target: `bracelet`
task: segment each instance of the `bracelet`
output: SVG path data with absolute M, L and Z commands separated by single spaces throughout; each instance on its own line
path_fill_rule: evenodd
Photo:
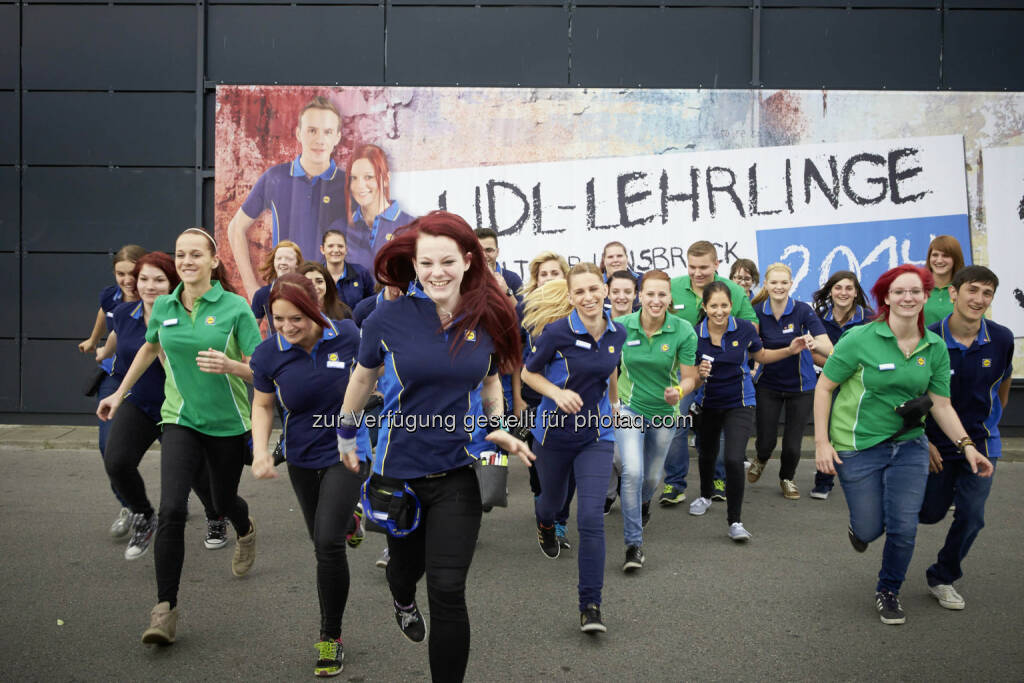
M 965 435 L 965 436 L 955 442 L 955 446 L 960 453 L 964 453 L 966 446 L 975 446 L 975 444 L 969 435 Z

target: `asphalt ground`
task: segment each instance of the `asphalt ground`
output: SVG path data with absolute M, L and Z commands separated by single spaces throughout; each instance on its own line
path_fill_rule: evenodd
M 705 517 L 689 517 L 686 505 L 656 509 L 645 533 L 646 567 L 632 575 L 623 575 L 622 520 L 618 503 L 605 519 L 607 544 L 603 614 L 609 633 L 593 637 L 578 632 L 576 552 L 568 550 L 557 560 L 546 559 L 537 547 L 526 469 L 514 464 L 510 477 L 510 507 L 486 514 L 466 591 L 473 631 L 468 681 L 909 680 L 1024 680 L 1021 517 L 1024 463 L 1001 462 L 988 506 L 987 523 L 965 564 L 966 577 L 957 585 L 968 605 L 962 612 L 945 611 L 928 593 L 923 573 L 942 543 L 949 521 L 919 528 L 917 550 L 901 595 L 908 622 L 901 626 L 883 626 L 874 612 L 873 593 L 883 542 L 875 542 L 864 555 L 853 552 L 846 538 L 847 510 L 839 487 L 825 503 L 808 498 L 814 464 L 804 459 L 796 477 L 804 496 L 798 501 L 783 500 L 777 485 L 778 462 L 770 462 L 760 483 L 747 486 L 743 518 L 754 539 L 742 546 L 726 537 L 725 504 L 715 503 Z M 156 599 L 152 552 L 132 563 L 122 559 L 126 540 L 111 540 L 107 531 L 117 509 L 96 451 L 28 448 L 0 433 L 0 513 L 0 596 L 0 680 L 310 680 L 319 623 L 313 551 L 283 467 L 278 480 L 257 482 L 246 469 L 241 487 L 258 524 L 257 561 L 249 575 L 239 580 L 230 574 L 231 548 L 213 551 L 204 549 L 205 524 L 199 503 L 193 499 L 179 603 L 178 642 L 170 647 L 145 646 L 138 642 Z M 352 582 L 344 623 L 345 669 L 337 681 L 428 681 L 427 645 L 406 642 L 395 624 L 383 571 L 373 566 L 384 537 L 371 533 L 361 547 L 349 551 Z M 141 469 L 155 504 L 158 499 L 159 453 L 145 457 Z M 696 462 L 688 498 L 694 496 Z

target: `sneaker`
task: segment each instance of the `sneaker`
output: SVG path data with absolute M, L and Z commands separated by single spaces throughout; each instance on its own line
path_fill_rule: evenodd
M 423 618 L 414 600 L 410 607 L 406 608 L 401 608 L 395 602 L 395 618 L 404 636 L 412 642 L 422 642 L 426 634 Z
M 357 503 L 353 513 L 354 530 L 350 533 L 346 535 L 346 544 L 351 548 L 356 548 L 361 544 L 365 537 L 365 532 L 363 524 L 363 512 L 361 504 Z
M 217 518 L 207 518 L 207 536 L 204 542 L 204 546 L 208 549 L 219 549 L 227 546 L 227 520 L 223 517 Z
M 567 538 L 566 527 L 567 525 L 555 522 L 555 533 L 556 539 L 560 548 L 567 550 L 571 549 L 571 546 Z
M 857 538 L 853 531 L 852 526 L 848 528 L 848 538 L 854 550 L 860 553 L 862 553 L 866 551 L 868 547 L 868 543 Z
M 941 607 L 951 610 L 961 610 L 965 608 L 965 600 L 955 589 L 951 584 L 938 584 L 940 585 L 928 586 L 929 591 L 938 601 Z
M 644 503 L 642 503 L 641 516 L 642 529 L 648 525 L 651 517 L 650 508 L 650 501 Z
M 685 490 L 672 484 L 665 484 L 662 492 L 658 500 L 660 505 L 665 506 L 676 505 L 686 501 Z
M 712 502 L 709 498 L 699 497 L 691 503 L 689 510 L 689 514 L 696 516 L 704 515 L 711 506 Z
M 603 514 L 606 515 L 610 514 L 611 509 L 613 504 L 614 504 L 615 500 L 614 498 L 606 498 L 604 504 L 604 509 Z
M 890 591 L 880 591 L 876 593 L 876 606 L 881 622 L 885 624 L 902 624 L 907 621 L 897 594 Z
M 255 544 L 255 531 L 254 520 L 250 516 L 250 530 L 246 535 L 237 537 L 235 549 L 231 565 L 233 575 L 237 577 L 244 576 L 251 568 L 254 562 L 256 549 Z
M 142 636 L 142 644 L 171 644 L 175 641 L 178 613 L 176 607 L 171 610 L 169 602 L 164 601 L 157 604 L 151 611 L 151 620 L 149 628 L 145 630 Z
M 625 560 L 622 567 L 623 572 L 630 572 L 634 570 L 642 568 L 645 560 L 645 557 L 640 547 L 631 545 L 627 547 L 625 554 Z
M 725 481 L 722 479 L 715 479 L 713 482 L 713 492 L 711 498 L 712 501 L 726 501 L 727 499 L 725 493 Z
M 315 647 L 317 651 L 318 657 L 314 670 L 314 675 L 318 677 L 328 677 L 335 676 L 341 673 L 344 667 L 343 663 L 344 655 L 342 643 L 340 639 L 325 640 L 316 643 Z
M 743 524 L 739 522 L 731 523 L 728 534 L 731 539 L 736 542 L 746 542 L 753 536 L 744 528 Z
M 792 500 L 796 500 L 800 498 L 799 490 L 795 483 L 791 480 L 780 480 L 780 488 L 785 499 Z
M 151 514 L 147 517 L 144 513 L 139 513 L 134 515 L 133 532 L 124 554 L 125 560 L 133 560 L 143 556 L 147 552 L 156 528 L 156 521 L 155 514 Z
M 598 605 L 591 603 L 586 606 L 580 613 L 580 630 L 585 633 L 603 633 L 608 630 L 603 623 L 601 616 L 600 609 Z
M 388 566 L 389 560 L 389 550 L 386 546 L 375 562 L 375 566 L 379 568 L 384 569 Z
M 749 483 L 756 483 L 759 479 L 764 471 L 766 464 L 755 457 L 751 460 L 751 464 L 747 472 L 747 479 Z
M 556 536 L 554 524 L 546 527 L 538 523 L 537 532 L 539 545 L 545 556 L 551 559 L 555 559 L 559 556 L 561 546 Z
M 132 515 L 129 509 L 122 507 L 117 516 L 111 525 L 109 531 L 112 538 L 121 538 L 127 535 L 131 529 Z
M 824 485 L 818 485 L 814 486 L 809 494 L 810 498 L 821 500 L 827 500 L 830 493 L 830 488 Z

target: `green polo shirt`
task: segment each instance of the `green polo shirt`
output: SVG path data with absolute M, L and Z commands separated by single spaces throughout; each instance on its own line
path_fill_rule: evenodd
M 688 322 L 692 326 L 696 326 L 702 300 L 693 290 L 691 286 L 691 278 L 687 276 L 682 276 L 671 279 L 671 293 L 674 306 L 673 314 Z M 733 305 L 731 314 L 735 317 L 747 320 L 758 326 L 759 322 L 745 290 L 731 280 L 722 277 L 716 273 L 713 280 L 723 282 L 730 288 Z
M 655 416 L 670 416 L 678 414 L 678 405 L 670 406 L 664 399 L 664 389 L 679 383 L 679 365 L 695 365 L 697 338 L 694 328 L 689 322 L 667 313 L 661 328 L 648 339 L 640 320 L 641 310 L 615 319 L 626 328 L 627 336 L 622 349 L 618 382 L 618 395 L 621 402 L 635 412 L 649 419 Z
M 945 344 L 939 336 L 928 329 L 914 351 L 907 359 L 899 348 L 895 336 L 886 322 L 881 320 L 850 329 L 842 336 L 823 369 L 824 375 L 841 386 L 832 409 L 830 428 L 830 440 L 837 451 L 862 451 L 889 439 L 903 426 L 903 419 L 894 412 L 895 406 L 929 392 L 948 397 L 950 393 L 950 360 Z M 899 441 L 910 440 L 923 434 L 923 418 L 920 426 L 899 437 Z
M 946 287 L 937 287 L 933 288 L 925 304 L 924 309 L 925 327 L 929 326 L 942 320 L 953 312 L 954 306 L 950 299 L 948 286 Z
M 154 304 L 146 336 L 147 342 L 160 344 L 166 356 L 165 399 L 161 410 L 162 424 L 174 424 L 188 427 L 209 436 L 234 436 L 250 431 L 250 409 L 245 381 L 233 375 L 203 373 L 195 362 L 199 351 L 211 349 L 223 351 L 230 359 L 239 360 L 250 355 L 261 341 L 259 327 L 246 300 L 240 296 L 224 291 L 219 282 L 215 280 L 212 288 L 199 298 L 190 314 L 181 302 L 182 283 L 169 295 L 160 296 Z

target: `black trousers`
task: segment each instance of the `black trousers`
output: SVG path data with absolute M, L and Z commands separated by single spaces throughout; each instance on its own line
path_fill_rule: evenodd
M 722 409 L 705 408 L 701 413 L 696 430 L 698 434 L 697 442 L 701 497 L 710 498 L 713 492 L 715 462 L 718 456 L 720 436 L 725 431 L 724 459 L 726 475 L 727 517 L 729 523 L 741 522 L 742 503 L 745 480 L 744 464 L 746 446 L 753 432 L 755 407 L 750 406 Z
M 145 483 L 139 472 L 138 466 L 149 447 L 161 436 L 160 425 L 132 402 L 124 401 L 116 412 L 109 431 L 103 456 L 105 468 L 112 486 L 127 504 L 132 513 L 142 513 L 149 517 L 155 512 L 146 493 Z M 203 504 L 208 519 L 219 517 L 213 506 L 207 469 L 201 468 L 191 486 Z
M 755 446 L 756 456 L 762 463 L 769 460 L 777 442 L 779 419 L 785 407 L 785 417 L 781 453 L 780 480 L 793 480 L 798 466 L 803 433 L 812 416 L 814 391 L 798 392 L 780 392 L 758 384 L 756 388 L 756 439 Z
M 361 485 L 369 471 L 365 463 L 360 473 L 353 472 L 339 462 L 326 468 L 314 469 L 288 465 L 289 478 L 303 514 L 310 537 L 313 542 L 317 566 L 317 589 L 320 607 L 320 640 L 341 638 L 343 615 L 350 587 L 350 577 L 346 554 L 346 534 L 360 491 Z
M 407 482 L 418 497 L 421 507 L 421 521 L 416 531 L 402 538 L 388 537 L 390 560 L 387 567 L 387 577 L 394 600 L 401 605 L 408 605 L 415 599 L 416 583 L 425 573 L 430 612 L 429 653 L 431 674 L 433 681 L 463 681 L 468 660 L 470 645 L 470 629 L 465 597 L 466 579 L 475 549 L 482 516 L 481 499 L 475 473 L 468 466 L 450 471 L 445 476 L 419 478 Z
M 196 476 L 205 469 L 209 478 L 213 507 L 229 519 L 239 536 L 247 534 L 250 529 L 248 504 L 237 493 L 242 469 L 248 457 L 248 434 L 223 437 L 210 436 L 180 425 L 165 425 L 163 433 L 161 467 L 161 496 L 157 534 L 154 546 L 155 565 L 159 601 L 166 601 L 175 607 L 184 557 L 184 533 L 189 489 Z

